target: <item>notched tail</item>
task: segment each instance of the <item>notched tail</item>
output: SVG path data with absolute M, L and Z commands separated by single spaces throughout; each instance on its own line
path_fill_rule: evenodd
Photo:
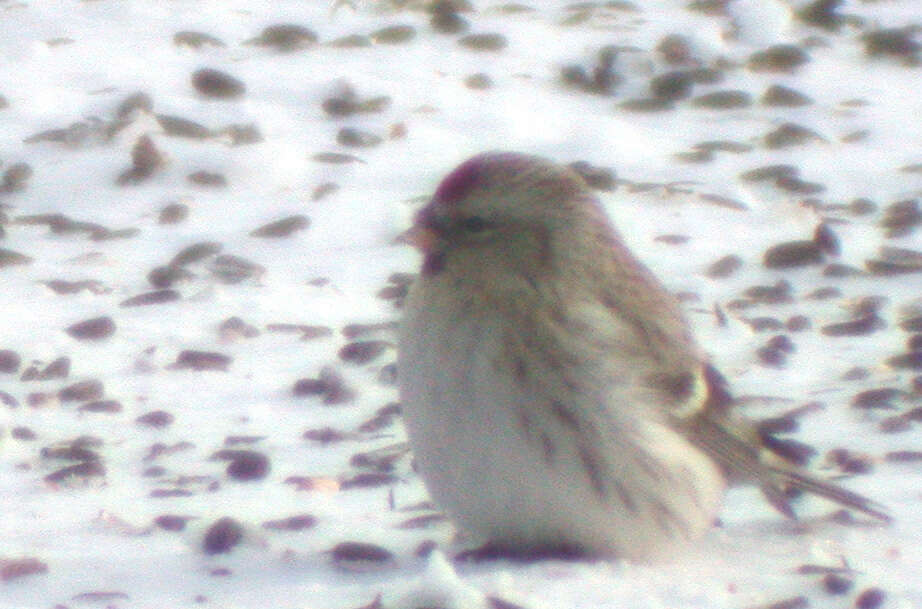
M 799 467 L 810 457 L 806 445 L 779 440 L 775 443 L 766 442 L 766 437 L 772 437 L 767 429 L 758 429 L 758 425 L 742 418 L 737 418 L 728 412 L 705 411 L 683 422 L 686 435 L 722 467 L 730 481 L 748 481 L 759 485 L 769 503 L 788 518 L 797 519 L 796 514 L 791 506 L 787 490 L 793 488 L 815 494 L 884 522 L 892 521 L 885 507 L 864 496 L 814 476 Z
M 802 471 L 798 471 L 780 466 L 768 465 L 767 469 L 771 472 L 773 478 L 781 483 L 763 484 L 762 489 L 768 500 L 774 507 L 790 518 L 796 517 L 781 486 L 791 487 L 823 497 L 839 504 L 847 508 L 853 509 L 887 523 L 892 522 L 892 517 L 886 512 L 886 508 L 880 504 L 864 496 L 844 488 L 834 483 L 823 480 Z

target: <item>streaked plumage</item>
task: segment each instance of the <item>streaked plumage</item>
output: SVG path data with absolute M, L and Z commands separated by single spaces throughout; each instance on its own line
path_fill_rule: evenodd
M 444 179 L 430 202 L 420 211 L 408 238 L 424 251 L 422 270 L 407 299 L 399 346 L 399 381 L 405 421 L 420 472 L 433 498 L 464 530 L 495 548 L 514 553 L 577 552 L 645 560 L 665 556 L 707 531 L 717 515 L 727 479 L 756 481 L 776 508 L 793 516 L 783 490 L 790 484 L 883 519 L 887 516 L 868 499 L 814 478 L 769 452 L 754 425 L 735 414 L 721 376 L 707 364 L 676 301 L 624 245 L 599 203 L 576 173 L 539 157 L 494 151 L 467 160 Z

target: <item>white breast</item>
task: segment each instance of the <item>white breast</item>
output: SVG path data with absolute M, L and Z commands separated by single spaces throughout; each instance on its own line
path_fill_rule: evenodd
M 539 358 L 526 354 L 528 381 L 516 376 L 517 363 L 509 358 L 507 318 L 497 314 L 475 317 L 465 314 L 463 303 L 417 294 L 417 287 L 408 299 L 399 344 L 399 377 L 404 420 L 420 472 L 432 497 L 465 531 L 485 541 L 514 550 L 578 548 L 592 553 L 642 559 L 667 554 L 697 537 L 713 523 L 723 488 L 723 478 L 711 460 L 663 424 L 631 414 L 649 411 L 643 404 L 632 410 L 629 402 L 639 394 L 630 386 L 613 385 L 594 392 L 572 391 Z

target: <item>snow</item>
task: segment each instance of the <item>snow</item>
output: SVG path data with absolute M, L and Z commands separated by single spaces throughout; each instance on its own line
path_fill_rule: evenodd
M 918 23 L 916 0 L 845 1 L 836 13 L 849 17 L 836 31 L 809 26 L 796 17 L 805 2 L 734 0 L 725 15 L 689 10 L 684 1 L 636 0 L 630 6 L 530 1 L 531 12 L 479 0 L 464 16 L 472 33 L 501 32 L 509 42 L 502 51 L 473 51 L 458 45 L 459 34 L 438 34 L 417 2 L 252 2 L 42 1 L 0 2 L 0 175 L 23 161 L 34 171 L 22 188 L 0 193 L 0 248 L 32 257 L 31 264 L 0 266 L 0 346 L 22 357 L 14 372 L 0 372 L 0 392 L 16 401 L 0 413 L 0 609 L 103 607 L 337 608 L 382 607 L 586 607 L 683 608 L 760 607 L 802 596 L 811 608 L 853 606 L 868 588 L 881 588 L 886 609 L 922 607 L 922 464 L 884 459 L 889 452 L 922 449 L 918 416 L 903 432 L 883 433 L 879 421 L 921 405 L 910 385 L 915 372 L 886 365 L 887 358 L 908 351 L 900 320 L 922 314 L 921 274 L 827 277 L 821 265 L 779 270 L 762 266 L 763 251 L 782 241 L 809 239 L 822 219 L 829 221 L 843 248 L 836 261 L 862 269 L 885 246 L 922 250 L 922 232 L 887 237 L 880 224 L 888 205 L 922 193 L 922 172 L 900 169 L 922 163 L 918 52 L 869 57 L 864 34 Z M 386 377 L 395 354 L 387 327 L 348 339 L 344 326 L 396 321 L 400 309 L 377 295 L 393 272 L 416 272 L 417 256 L 394 240 L 443 175 L 469 155 L 494 147 L 538 153 L 566 163 L 582 160 L 617 171 L 618 189 L 600 194 L 628 243 L 672 290 L 697 296 L 685 303 L 701 343 L 755 416 L 770 416 L 816 400 L 824 407 L 804 416 L 795 437 L 819 450 L 812 466 L 829 476 L 839 473 L 828 452 L 840 447 L 866 454 L 872 470 L 841 482 L 889 507 L 895 519 L 889 526 L 831 521 L 828 503 L 799 499 L 800 523 L 784 522 L 751 487 L 729 491 L 720 523 L 697 547 L 665 564 L 642 565 L 616 561 L 456 562 L 451 558 L 464 546 L 444 520 L 418 529 L 397 526 L 427 513 L 425 490 L 404 454 L 381 485 L 349 485 L 363 469 L 352 456 L 392 447 L 406 440 L 398 418 L 367 432 L 359 428 L 397 397 Z M 698 108 L 686 99 L 661 112 L 631 112 L 618 104 L 648 95 L 651 76 L 696 66 L 721 67 L 723 83 L 694 85 L 693 96 L 725 89 L 749 91 L 755 103 L 736 109 Z M 263 273 L 229 284 L 212 271 L 214 254 L 185 266 L 195 277 L 175 285 L 179 300 L 146 306 L 119 306 L 124 300 L 153 289 L 146 276 L 185 247 L 205 240 L 265 268 Z M 181 116 L 215 130 L 255 122 L 263 141 L 232 146 L 227 134 L 198 139 L 169 135 L 151 114 L 139 111 L 114 136 L 106 133 L 122 100 L 140 90 L 151 96 L 154 114 Z M 105 475 L 50 483 L 44 477 L 79 460 L 52 459 L 46 450 L 82 436 L 93 436 Z M 564 86 L 560 69 L 578 63 L 590 74 L 604 45 L 622 46 L 612 68 L 623 80 L 608 94 Z M 804 181 L 822 183 L 824 192 L 806 195 L 738 177 L 744 171 L 780 162 L 797 166 Z M 868 335 L 829 337 L 821 327 L 855 318 L 854 303 L 863 296 L 885 296 L 878 314 L 887 326 Z M 315 31 L 319 43 L 290 53 L 246 43 L 271 24 L 300 24 Z M 356 393 L 351 403 L 324 405 L 320 396 L 295 397 L 297 379 L 316 378 L 328 366 Z M 19 219 L 46 212 L 138 233 L 126 238 L 92 240 L 86 231 L 58 232 Z M 116 185 L 140 136 L 149 134 L 166 163 L 139 184 Z M 791 71 L 763 72 L 745 67 L 750 54 L 774 44 L 799 45 L 810 60 Z M 195 91 L 190 76 L 203 66 L 225 71 L 246 84 L 244 96 L 214 100 Z M 97 378 L 120 412 L 90 412 L 58 395 L 63 386 Z M 405 43 L 341 49 L 328 42 L 398 24 L 412 25 L 417 35 Z M 227 475 L 222 449 L 257 451 L 271 462 L 266 477 L 243 481 Z M 321 104 L 351 88 L 360 102 L 385 94 L 391 101 L 383 110 L 334 118 Z M 228 553 L 205 553 L 206 531 L 224 515 L 242 524 L 243 540 Z M 226 371 L 178 369 L 173 364 L 184 349 L 217 352 L 233 357 Z M 792 302 L 730 307 L 749 287 L 772 285 L 791 282 Z M 786 122 L 801 124 L 824 140 L 768 149 L 762 138 Z M 711 162 L 681 163 L 675 155 L 714 139 L 750 145 L 746 152 L 716 152 Z M 297 213 L 310 217 L 310 227 L 279 239 L 249 236 L 259 226 Z M 777 82 L 811 96 L 813 104 L 788 108 L 758 103 L 766 87 Z M 797 347 L 780 366 L 763 365 L 756 350 L 777 333 L 788 333 Z M 802 564 L 842 569 L 855 585 L 843 596 L 830 594 Z M 99 340 L 74 339 L 65 328 L 100 315 L 114 319 L 115 334 Z M 810 330 L 755 332 L 744 319 L 766 315 L 785 321 L 796 314 L 811 318 Z M 388 340 L 383 353 L 364 364 L 342 361 L 339 349 L 353 340 Z M 854 394 L 883 386 L 904 390 L 889 410 L 855 408 Z M 686 36 L 693 61 L 669 66 L 655 47 L 670 33 Z M 386 560 L 346 560 L 333 548 L 352 541 L 377 544 L 393 554 Z M 341 127 L 364 129 L 385 139 L 375 148 L 348 148 L 335 142 Z M 22 381 L 24 371 L 65 356 L 71 361 L 67 378 Z M 744 266 L 729 278 L 710 278 L 705 268 L 727 253 L 740 256 Z M 224 47 L 176 45 L 172 37 L 183 30 L 200 30 L 225 42 Z M 80 120 L 87 125 L 67 142 L 24 142 L 44 130 L 67 128 Z M 103 289 L 57 295 L 45 281 L 95 280 Z M 267 528 L 264 523 L 306 513 L 317 523 L 298 531 Z M 159 211 L 170 202 L 188 205 L 189 217 L 173 225 L 158 222 Z M 333 333 L 308 340 L 269 325 L 327 326 Z M 223 321 L 236 316 L 260 331 L 254 338 L 218 330 Z M 186 176 L 201 170 L 225 175 L 225 188 L 194 185 Z M 325 426 L 344 432 L 344 440 L 327 444 L 301 437 Z M 157 409 L 173 414 L 173 423 L 157 429 L 135 419 Z M 12 560 L 39 560 L 46 571 L 13 577 Z M 325 151 L 353 154 L 361 161 L 334 165 L 314 160 Z M 838 207 L 863 196 L 878 206 L 863 216 Z M 187 526 L 174 532 L 154 523 L 162 515 L 182 516 Z M 463 80 L 476 72 L 490 75 L 491 88 L 470 89 Z M 823 301 L 804 297 L 824 285 L 838 287 L 841 295 Z M 747 210 L 709 203 L 702 194 L 735 199 Z M 314 201 L 313 190 L 330 181 L 340 188 Z M 862 380 L 842 380 L 857 365 L 868 371 Z M 659 235 L 686 235 L 685 244 L 654 240 Z M 716 324 L 715 303 L 728 315 L 727 325 Z M 429 539 L 439 549 L 417 551 Z

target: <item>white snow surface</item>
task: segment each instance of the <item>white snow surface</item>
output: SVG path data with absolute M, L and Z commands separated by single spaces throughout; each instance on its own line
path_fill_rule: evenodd
M 834 31 L 808 25 L 795 15 L 805 2 L 737 0 L 724 14 L 689 9 L 685 0 L 578 3 L 530 0 L 514 5 L 473 0 L 468 33 L 501 33 L 509 44 L 499 51 L 474 51 L 432 28 L 424 4 L 392 1 L 21 0 L 0 4 L 0 172 L 27 162 L 33 173 L 22 186 L 0 191 L 0 249 L 27 255 L 29 264 L 0 264 L 0 350 L 13 350 L 22 360 L 0 383 L 0 608 L 325 608 L 625 607 L 650 608 L 844 607 L 870 602 L 870 587 L 883 592 L 882 608 L 922 608 L 922 462 L 886 459 L 893 451 L 922 450 L 920 417 L 889 434 L 879 423 L 922 405 L 911 379 L 921 373 L 886 363 L 908 348 L 900 320 L 922 314 L 922 273 L 825 277 L 823 264 L 768 270 L 761 257 L 775 243 L 809 238 L 824 218 L 841 241 L 837 262 L 860 269 L 885 246 L 921 250 L 920 231 L 890 237 L 881 225 L 887 206 L 922 194 L 922 67 L 901 55 L 868 56 L 864 33 L 921 23 L 917 0 L 845 1 L 836 12 L 849 17 Z M 701 343 L 753 416 L 767 416 L 819 401 L 792 437 L 818 449 L 810 465 L 824 476 L 842 474 L 827 453 L 842 447 L 865 458 L 871 470 L 841 482 L 889 507 L 894 523 L 837 523 L 827 516 L 837 508 L 811 497 L 795 501 L 802 521 L 785 521 L 751 487 L 730 490 L 719 525 L 695 548 L 664 565 L 614 561 L 455 562 L 464 543 L 444 520 L 418 529 L 398 525 L 432 511 L 407 455 L 398 459 L 382 484 L 356 487 L 347 483 L 365 471 L 351 457 L 405 441 L 399 417 L 370 432 L 359 427 L 397 397 L 386 367 L 395 360 L 391 328 L 346 338 L 344 326 L 396 321 L 400 308 L 378 295 L 393 272 L 416 272 L 418 257 L 394 240 L 443 175 L 469 155 L 488 149 L 510 149 L 610 168 L 618 175 L 617 190 L 599 194 L 632 248 L 685 303 Z M 266 268 L 262 274 L 229 284 L 210 271 L 215 255 L 185 266 L 194 276 L 173 286 L 181 298 L 160 304 L 122 307 L 122 301 L 153 289 L 146 276 L 186 246 L 207 241 Z M 633 113 L 619 103 L 649 96 L 649 78 L 670 70 L 718 67 L 725 80 L 694 85 L 693 96 L 726 89 L 747 91 L 754 103 L 734 109 L 709 109 L 680 98 L 669 111 Z M 105 133 L 123 99 L 139 91 L 150 95 L 154 114 L 180 116 L 217 131 L 230 124 L 257 124 L 263 141 L 235 146 L 223 134 L 197 139 L 166 133 L 150 112 L 134 111 L 116 134 Z M 565 86 L 560 69 L 577 63 L 591 72 L 604 45 L 620 46 L 613 69 L 623 80 L 607 94 Z M 49 449 L 83 437 L 98 456 L 105 475 L 50 483 L 45 476 L 81 461 L 57 459 Z M 319 396 L 294 396 L 295 381 L 336 370 L 356 395 L 351 402 L 326 406 Z M 317 33 L 315 45 L 290 52 L 244 43 L 274 24 L 299 24 Z M 739 177 L 744 171 L 781 162 L 798 167 L 803 180 L 825 186 L 808 195 Z M 865 335 L 832 337 L 821 327 L 855 318 L 856 301 L 883 296 L 878 312 L 884 327 Z M 117 185 L 139 137 L 147 134 L 166 160 L 139 184 Z M 799 45 L 810 60 L 786 72 L 748 69 L 748 56 L 773 44 Z M 195 91 L 191 74 L 204 66 L 227 72 L 247 85 L 241 97 L 218 100 Z M 121 409 L 96 413 L 58 395 L 65 386 L 96 378 Z M 247 449 L 269 457 L 266 477 L 242 481 L 227 474 L 221 449 Z M 330 41 L 401 24 L 415 27 L 415 37 L 403 43 L 341 49 Z M 332 117 L 322 103 L 350 86 L 362 100 L 387 95 L 391 102 L 380 111 Z M 22 220 L 39 213 L 136 232 L 105 240 Z M 221 516 L 242 524 L 244 540 L 226 553 L 205 553 L 204 533 Z M 791 282 L 791 302 L 734 308 L 748 287 Z M 225 371 L 180 369 L 171 365 L 183 350 L 218 352 L 233 358 Z M 393 557 L 363 565 L 338 560 L 331 549 L 344 542 L 374 543 Z M 784 123 L 798 123 L 822 136 L 791 147 L 769 148 L 763 137 Z M 352 340 L 387 340 L 385 351 L 365 364 L 343 361 L 338 351 Z M 675 156 L 715 139 L 746 144 L 746 151 L 716 152 L 710 162 L 686 163 Z M 293 214 L 307 215 L 311 226 L 285 237 L 258 238 L 250 231 Z M 766 106 L 759 98 L 771 84 L 784 84 L 813 98 L 801 107 Z M 765 365 L 756 354 L 771 336 L 788 333 L 795 347 L 780 366 Z M 115 333 L 100 339 L 73 338 L 65 329 L 100 315 L 114 320 Z M 808 316 L 806 330 L 755 332 L 746 318 Z M 684 36 L 690 50 L 686 65 L 669 65 L 655 47 L 670 33 Z M 854 394 L 884 387 L 899 389 L 889 410 L 853 407 Z M 383 138 L 378 146 L 351 149 L 336 142 L 342 127 L 362 128 Z M 29 366 L 40 370 L 59 357 L 71 358 L 67 378 L 21 380 Z M 824 590 L 821 573 L 804 565 L 840 570 L 855 585 L 841 596 Z M 83 121 L 88 129 L 67 141 L 24 142 L 33 135 Z M 174 44 L 174 33 L 204 31 L 226 45 L 195 48 Z M 704 271 L 727 253 L 741 257 L 741 271 L 715 280 Z M 265 521 L 309 513 L 316 524 L 299 531 L 266 528 Z M 236 315 L 260 332 L 250 338 L 219 331 L 220 323 Z M 333 333 L 308 340 L 270 324 L 325 326 Z M 158 222 L 159 210 L 172 202 L 188 206 L 188 218 L 172 225 Z M 96 288 L 58 295 L 46 282 L 93 280 Z M 186 176 L 201 170 L 225 175 L 224 188 L 195 184 Z M 344 433 L 345 440 L 324 444 L 301 435 L 326 426 Z M 166 427 L 150 427 L 135 419 L 158 409 L 175 417 Z M 187 518 L 185 529 L 173 532 L 154 523 L 163 514 Z M 355 163 L 327 163 L 314 157 L 327 151 L 355 155 Z M 711 203 L 700 195 L 719 195 L 745 204 L 745 211 Z M 469 88 L 464 79 L 479 72 L 492 78 L 491 88 Z M 845 206 L 859 197 L 876 203 L 866 215 Z M 806 298 L 821 286 L 839 288 L 831 299 Z M 340 188 L 314 201 L 313 189 L 329 181 Z M 39 572 L 16 576 L 25 559 L 39 560 Z M 867 369 L 863 379 L 843 378 L 856 365 Z M 416 549 L 428 539 L 439 547 L 425 556 Z M 718 304 L 728 317 L 722 326 L 712 312 Z

